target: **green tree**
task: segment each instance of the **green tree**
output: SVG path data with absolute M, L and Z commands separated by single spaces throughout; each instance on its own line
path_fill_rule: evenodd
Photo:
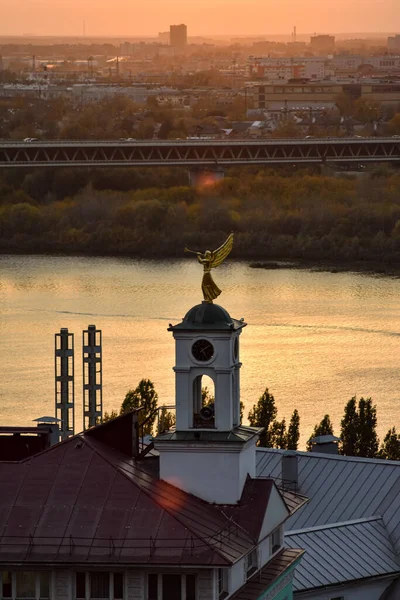
M 245 406 L 243 402 L 241 400 L 240 402 L 240 424 L 242 424 L 243 423 L 244 413 Z
M 312 434 L 307 443 L 307 451 L 311 451 L 312 447 L 311 440 L 316 437 L 326 435 L 333 435 L 333 427 L 330 418 L 327 413 L 323 418 L 320 423 L 315 426 Z
M 207 387 L 203 387 L 202 390 L 202 406 L 208 406 L 214 403 L 215 402 L 215 398 Z
M 140 426 L 146 419 L 150 419 L 143 428 L 143 435 L 152 434 L 157 415 L 156 411 L 158 403 L 158 395 L 154 388 L 154 384 L 148 379 L 142 379 L 134 390 L 130 390 L 128 391 L 122 404 L 120 414 L 123 414 L 133 409 L 144 408 L 139 413 L 138 420 Z
M 376 406 L 372 404 L 372 398 L 363 399 L 362 397 L 359 401 L 358 413 L 359 415 L 359 434 L 357 448 L 357 455 L 362 457 L 373 458 L 378 455 L 379 442 L 376 430 L 377 421 L 376 412 Z
M 287 449 L 287 439 L 286 422 L 284 418 L 282 421 L 275 420 L 270 427 L 269 431 L 271 447 L 283 449 Z
M 166 407 L 162 406 L 159 417 L 158 433 L 162 433 L 172 428 L 176 423 L 176 419 L 175 414 L 170 411 L 168 411 Z
M 341 454 L 348 456 L 354 456 L 358 455 L 359 429 L 359 416 L 356 404 L 356 397 L 352 397 L 345 407 L 345 411 L 344 416 L 341 422 L 340 449 Z
M 270 428 L 275 419 L 277 412 L 274 396 L 270 394 L 267 387 L 262 395 L 249 413 L 248 418 L 250 425 L 254 427 L 263 427 L 264 430 L 260 436 L 259 445 L 263 447 L 271 447 L 271 435 Z
M 335 99 L 335 103 L 339 110 L 341 116 L 354 116 L 354 100 L 349 94 L 345 93 L 339 93 Z
M 286 445 L 287 449 L 293 450 L 297 450 L 300 434 L 300 417 L 296 408 L 291 417 L 287 433 L 287 440 Z
M 379 457 L 384 459 L 393 460 L 400 460 L 400 434 L 397 434 L 396 427 L 392 427 L 387 433 L 384 439 L 379 452 Z
M 105 423 L 110 421 L 118 417 L 119 415 L 117 411 L 113 410 L 112 409 L 110 413 L 109 413 L 106 411 L 103 416 L 102 422 Z

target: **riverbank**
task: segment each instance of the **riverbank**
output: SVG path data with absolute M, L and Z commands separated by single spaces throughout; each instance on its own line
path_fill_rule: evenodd
M 388 264 L 376 261 L 342 261 L 289 259 L 281 258 L 274 260 L 251 260 L 231 255 L 229 262 L 244 263 L 251 269 L 274 270 L 308 270 L 312 272 L 347 273 L 362 273 L 374 276 L 400 277 L 400 261 Z M 176 260 L 193 260 L 193 258 L 185 255 L 182 250 L 170 255 L 152 256 L 125 253 L 91 252 L 79 252 L 69 251 L 47 252 L 39 249 L 29 252 L 22 250 L 13 249 L 13 251 L 0 252 L 0 257 L 13 256 L 39 256 L 59 258 L 66 257 L 87 258 L 107 258 L 141 260 L 148 260 L 161 263 L 165 261 Z
M 345 272 L 363 273 L 371 275 L 382 275 L 396 277 L 400 277 L 400 262 L 389 264 L 373 261 L 369 262 L 363 261 L 348 261 L 344 262 L 299 260 L 295 261 L 288 261 L 284 259 L 275 261 L 253 261 L 249 262 L 249 267 L 255 269 L 273 270 L 280 269 L 306 269 L 315 272 L 346 273 Z

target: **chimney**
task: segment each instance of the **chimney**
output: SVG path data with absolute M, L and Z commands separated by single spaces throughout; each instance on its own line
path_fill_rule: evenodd
M 323 435 L 311 439 L 312 448 L 311 451 L 325 454 L 334 455 L 338 455 L 338 443 L 341 439 L 333 435 Z
M 293 450 L 285 450 L 282 456 L 282 482 L 283 488 L 288 490 L 297 491 L 298 485 L 298 467 L 297 452 Z

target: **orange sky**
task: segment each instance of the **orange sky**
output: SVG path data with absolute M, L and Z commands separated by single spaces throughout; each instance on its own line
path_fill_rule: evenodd
M 86 35 L 118 35 L 155 34 L 168 29 L 169 24 L 184 22 L 188 25 L 189 35 L 210 34 L 289 34 L 294 24 L 299 32 L 396 32 L 400 33 L 400 0 L 303 0 L 0 0 L 0 35 L 11 34 L 48 34 L 81 35 L 83 20 L 86 20 Z

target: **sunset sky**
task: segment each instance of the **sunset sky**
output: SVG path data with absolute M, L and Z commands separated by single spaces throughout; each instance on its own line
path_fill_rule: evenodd
M 87 35 L 148 35 L 167 30 L 170 24 L 183 22 L 187 24 L 189 35 L 214 34 L 288 34 L 295 24 L 299 33 L 364 32 L 400 32 L 400 21 L 399 0 L 337 0 L 329 2 L 325 0 L 113 0 L 0 0 L 0 35 L 18 35 L 25 34 L 48 35 L 54 34 L 71 35 L 81 35 L 84 19 Z

